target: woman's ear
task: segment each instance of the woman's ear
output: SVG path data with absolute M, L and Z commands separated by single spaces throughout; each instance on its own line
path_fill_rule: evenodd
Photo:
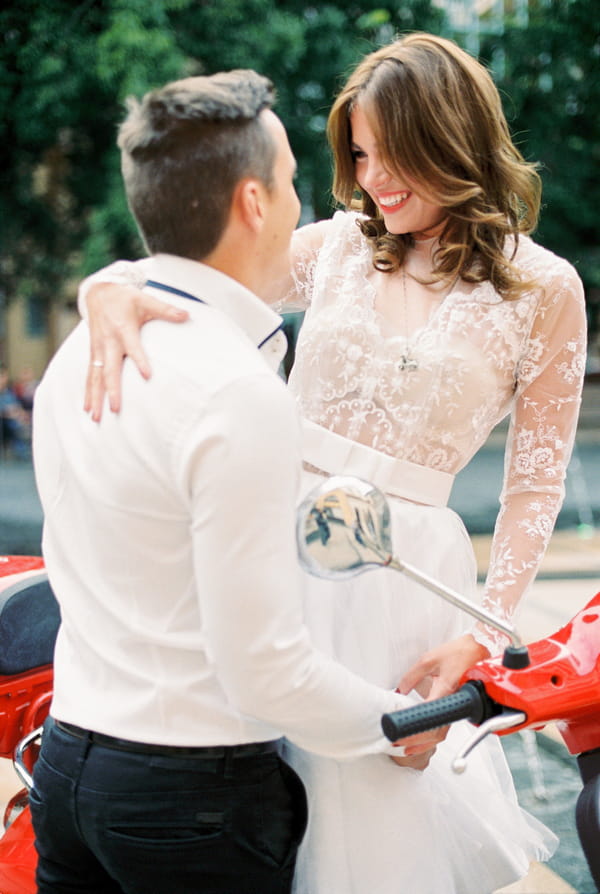
M 235 189 L 232 201 L 232 210 L 244 224 L 254 232 L 258 232 L 262 228 L 266 214 L 266 191 L 264 185 L 257 179 L 248 178 L 239 182 Z

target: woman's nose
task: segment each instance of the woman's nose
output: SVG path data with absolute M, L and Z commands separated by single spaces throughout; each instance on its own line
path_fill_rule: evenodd
M 384 184 L 389 179 L 389 175 L 380 159 L 370 157 L 367 169 L 365 180 L 365 185 L 369 188 L 376 188 Z

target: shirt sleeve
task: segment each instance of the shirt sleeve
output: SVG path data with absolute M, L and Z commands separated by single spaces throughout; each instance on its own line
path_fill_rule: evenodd
M 508 622 L 513 620 L 518 604 L 534 579 L 549 542 L 565 493 L 564 482 L 573 447 L 580 405 L 586 357 L 586 329 L 585 304 L 582 284 L 574 269 L 565 262 L 553 271 L 543 291 L 519 368 L 515 400 L 508 433 L 503 487 L 494 535 L 484 596 L 484 606 Z M 478 625 L 476 638 L 485 643 L 494 655 L 506 644 L 502 635 Z
M 141 289 L 147 280 L 147 266 L 150 258 L 143 258 L 136 261 L 119 260 L 101 269 L 83 280 L 79 285 L 77 302 L 79 312 L 82 318 L 87 320 L 87 296 L 91 286 L 102 283 L 111 283 L 134 286 Z
M 191 424 L 175 461 L 180 486 L 191 504 L 194 560 L 206 648 L 228 700 L 241 712 L 273 725 L 301 747 L 336 758 L 349 758 L 382 751 L 397 753 L 381 734 L 381 714 L 412 703 L 408 698 L 369 684 L 313 648 L 303 616 L 303 578 L 298 564 L 295 534 L 296 493 L 300 466 L 299 431 L 293 402 L 276 376 L 257 374 L 222 388 L 199 424 Z

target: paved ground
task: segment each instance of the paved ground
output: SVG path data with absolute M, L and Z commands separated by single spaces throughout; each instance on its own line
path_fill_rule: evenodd
M 566 499 L 547 555 L 518 622 L 524 640 L 531 642 L 558 629 L 600 589 L 600 384 L 586 387 L 582 414 L 573 461 L 569 470 Z M 561 842 L 557 853 L 548 866 L 535 866 L 525 881 L 506 890 L 512 894 L 592 894 L 596 891 L 574 830 L 573 812 L 580 785 L 575 760 L 568 753 L 557 733 L 548 727 L 544 733 L 523 737 L 517 735 L 503 739 L 523 806 L 560 834 Z M 505 429 L 500 428 L 457 480 L 450 503 L 463 517 L 472 536 L 482 580 L 487 567 L 492 524 L 497 510 L 499 488 L 502 475 L 502 446 Z M 30 464 L 0 458 L 0 553 L 39 553 L 42 517 Z M 16 790 L 12 768 L 5 761 L 0 763 L 0 805 Z

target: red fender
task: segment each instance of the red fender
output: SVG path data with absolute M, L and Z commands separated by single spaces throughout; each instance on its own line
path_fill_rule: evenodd
M 0 840 L 0 894 L 36 894 L 35 874 L 37 863 L 37 855 L 34 843 L 34 837 L 29 808 L 27 808 L 19 814 Z
M 501 657 L 481 662 L 467 671 L 462 680 L 479 680 L 484 683 L 487 694 L 498 703 L 526 714 L 527 721 L 500 734 L 508 734 L 525 727 L 538 729 L 550 722 L 555 722 L 570 752 L 576 754 L 600 748 L 600 592 L 569 622 L 553 635 L 529 645 L 530 664 L 527 668 L 512 670 L 503 666 Z

